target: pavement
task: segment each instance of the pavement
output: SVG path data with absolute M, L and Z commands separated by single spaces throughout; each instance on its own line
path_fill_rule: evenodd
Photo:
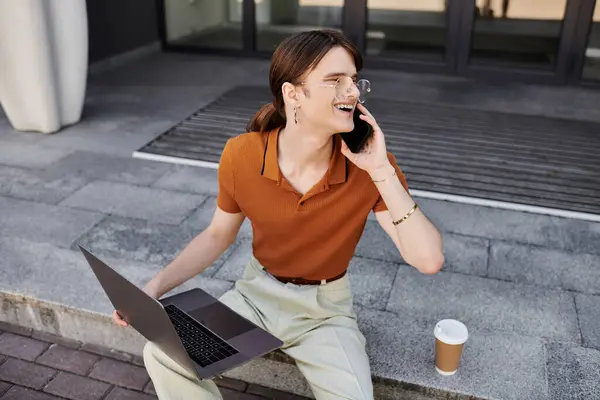
M 76 246 L 84 245 L 138 285 L 143 285 L 207 225 L 215 205 L 216 175 L 214 170 L 132 159 L 131 152 L 237 84 L 266 82 L 268 65 L 266 61 L 157 53 L 141 60 L 90 76 L 83 121 L 54 135 L 14 132 L 4 117 L 0 122 L 0 321 L 91 346 L 99 346 L 139 356 L 144 340 L 131 329 L 117 327 L 109 321 L 112 308 Z M 600 399 L 600 223 L 417 198 L 422 209 L 443 233 L 446 261 L 443 271 L 434 276 L 422 275 L 406 264 L 373 218 L 369 220 L 349 270 L 361 328 L 367 339 L 377 399 Z M 518 86 L 495 90 L 493 85 L 453 78 L 367 71 L 370 75 L 393 81 L 391 92 L 423 101 L 450 102 L 466 107 L 482 107 L 599 121 L 600 93 L 586 89 Z M 227 378 L 309 397 L 310 389 L 290 360 L 275 353 L 225 374 Z M 217 297 L 233 286 L 251 252 L 251 231 L 246 223 L 235 244 L 207 270 L 173 292 L 199 286 Z M 457 375 L 443 378 L 433 370 L 433 326 L 442 318 L 458 318 L 468 326 L 470 334 Z M 25 361 L 37 363 L 51 345 L 37 344 L 40 353 Z M 43 340 L 29 337 L 21 339 L 3 332 L 0 341 Z M 8 354 L 0 370 L 22 358 Z M 130 389 L 113 382 L 110 391 Z M 83 377 L 93 380 L 86 369 Z M 143 386 L 134 395 L 142 396 Z
M 2 324 L 0 332 L 0 399 L 5 400 L 56 400 L 65 399 L 88 400 L 148 400 L 157 399 L 153 385 L 146 371 L 141 357 L 56 336 L 46 334 L 17 326 Z M 226 378 L 217 378 L 216 382 L 225 400 L 262 400 L 267 399 L 290 400 L 301 400 L 306 398 L 237 380 Z

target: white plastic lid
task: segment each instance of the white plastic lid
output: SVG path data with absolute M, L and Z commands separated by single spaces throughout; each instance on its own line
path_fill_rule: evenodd
M 454 345 L 458 345 L 462 344 L 466 342 L 469 336 L 467 327 L 462 323 L 456 320 L 450 319 L 446 319 L 438 322 L 434 329 L 434 334 L 436 338 L 443 342 L 447 344 Z

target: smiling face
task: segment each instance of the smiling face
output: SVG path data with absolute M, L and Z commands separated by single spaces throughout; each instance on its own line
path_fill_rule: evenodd
M 299 123 L 324 134 L 330 135 L 341 132 L 350 132 L 354 127 L 353 112 L 358 101 L 359 91 L 355 84 L 357 77 L 357 72 L 354 60 L 350 53 L 341 47 L 334 47 L 323 57 L 316 67 L 303 77 L 301 84 L 297 86 L 299 94 L 299 99 L 298 117 Z

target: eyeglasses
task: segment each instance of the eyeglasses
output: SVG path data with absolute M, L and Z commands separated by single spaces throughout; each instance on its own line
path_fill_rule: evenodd
M 370 81 L 363 79 L 355 82 L 353 78 L 346 76 L 337 78 L 332 84 L 330 81 L 321 82 L 316 85 L 335 89 L 335 98 L 339 101 L 344 101 L 350 94 L 353 86 L 357 88 L 359 92 L 358 102 L 364 103 L 369 92 L 371 92 L 371 86 Z M 300 82 L 300 85 L 306 85 L 306 82 Z

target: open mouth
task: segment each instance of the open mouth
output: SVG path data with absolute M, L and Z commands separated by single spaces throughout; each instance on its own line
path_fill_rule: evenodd
M 339 110 L 348 114 L 352 113 L 352 112 L 354 109 L 354 105 L 352 104 L 336 104 L 335 107 L 336 108 Z

